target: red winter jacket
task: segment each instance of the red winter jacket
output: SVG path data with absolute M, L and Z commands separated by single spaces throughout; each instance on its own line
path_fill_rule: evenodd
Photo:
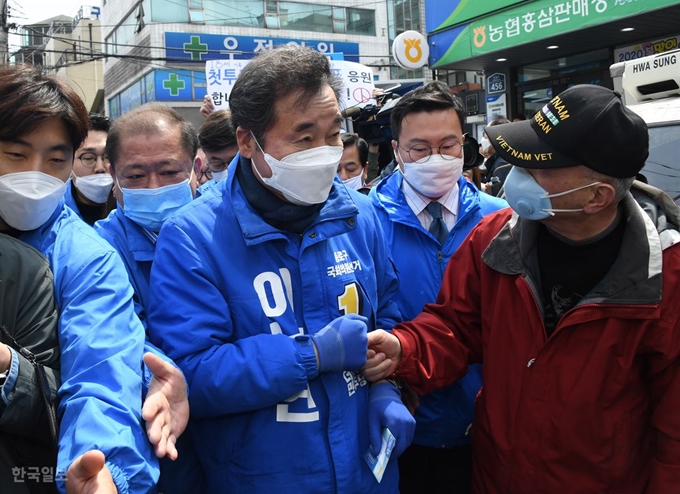
M 577 306 L 563 316 L 550 339 L 546 338 L 534 271 L 536 222 L 520 220 L 508 209 L 485 218 L 451 258 L 438 298 L 411 322 L 398 325 L 393 332 L 401 341 L 403 356 L 397 375 L 423 394 L 446 385 L 465 375 L 468 363 L 482 362 L 484 387 L 478 395 L 472 432 L 475 493 L 671 493 L 680 491 L 680 245 L 670 246 L 680 240 L 676 225 L 680 224 L 680 211 L 667 196 L 650 197 L 635 190 L 649 214 L 645 214 L 630 194 L 622 203 L 627 227 L 620 253 L 609 273 Z M 666 229 L 660 234 L 653 220 Z

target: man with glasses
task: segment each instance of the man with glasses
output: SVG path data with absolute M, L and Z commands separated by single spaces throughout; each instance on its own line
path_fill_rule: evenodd
M 238 152 L 238 147 L 229 110 L 218 110 L 209 115 L 199 129 L 199 144 L 205 157 L 205 163 L 198 155 L 195 164 L 200 185 L 197 195 L 202 195 L 213 187 L 217 183 L 226 178 L 228 167 Z M 203 177 L 207 180 L 202 181 Z
M 412 91 L 401 98 L 391 113 L 392 145 L 400 173 L 394 173 L 372 189 L 369 195 L 378 212 L 399 274 L 400 290 L 394 298 L 407 321 L 416 316 L 425 304 L 435 301 L 449 259 L 477 223 L 486 215 L 507 206 L 505 201 L 483 194 L 462 175 L 465 110 L 460 99 L 442 82 L 434 81 Z M 400 489 L 403 494 L 427 492 L 471 492 L 471 452 L 468 430 L 473 418 L 474 400 L 481 386 L 481 367 L 471 367 L 468 376 L 446 388 L 421 397 L 415 415 L 417 424 L 413 443 L 399 460 L 400 472 Z
M 66 204 L 88 224 L 92 225 L 97 221 L 106 217 L 115 206 L 115 201 L 112 194 L 113 181 L 108 170 L 108 161 L 105 151 L 107 136 L 112 122 L 108 117 L 97 114 L 89 114 L 90 127 L 86 139 L 76 151 L 71 176 L 71 184 L 66 188 L 65 198 Z

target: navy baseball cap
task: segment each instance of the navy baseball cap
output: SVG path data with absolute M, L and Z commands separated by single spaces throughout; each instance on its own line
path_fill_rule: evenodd
M 555 96 L 530 120 L 487 127 L 486 132 L 496 152 L 509 163 L 525 168 L 538 169 L 551 169 L 582 165 L 605 175 L 618 178 L 635 177 L 644 165 L 649 153 L 649 138 L 646 124 L 642 118 L 624 105 L 620 93 L 604 87 L 595 85 L 576 85 Z

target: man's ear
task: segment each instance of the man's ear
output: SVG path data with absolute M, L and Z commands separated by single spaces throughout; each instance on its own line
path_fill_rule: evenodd
M 194 160 L 194 165 L 193 163 L 194 169 L 194 175 L 196 176 L 200 173 L 202 165 L 202 158 L 201 160 L 200 156 L 196 156 Z
M 399 153 L 398 145 L 398 141 L 394 140 L 391 141 L 394 157 L 396 161 L 401 172 L 404 173 L 404 167 L 401 156 L 401 153 Z
M 236 130 L 236 135 L 238 147 L 240 152 L 242 156 L 248 159 L 251 159 L 254 153 L 254 149 L 257 145 L 250 131 L 240 126 Z
M 583 211 L 588 214 L 597 213 L 612 205 L 614 203 L 616 195 L 616 190 L 611 184 L 601 183 L 600 184 L 592 186 L 593 194 L 589 202 L 584 206 Z

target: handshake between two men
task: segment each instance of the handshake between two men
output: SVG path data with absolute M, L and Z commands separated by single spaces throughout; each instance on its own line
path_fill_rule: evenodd
M 409 446 L 413 438 L 416 422 L 410 410 L 415 410 L 417 399 L 410 395 L 403 397 L 407 404 L 402 399 L 402 388 L 385 379 L 394 373 L 397 367 L 401 353 L 401 347 L 397 338 L 382 330 L 368 331 L 367 318 L 354 314 L 338 317 L 311 337 L 315 348 L 319 372 L 338 371 L 360 369 L 368 381 L 372 383 L 369 391 L 368 418 L 370 441 L 372 453 L 376 456 L 381 449 L 383 428 L 389 429 L 396 439 L 392 455 L 396 458 Z

